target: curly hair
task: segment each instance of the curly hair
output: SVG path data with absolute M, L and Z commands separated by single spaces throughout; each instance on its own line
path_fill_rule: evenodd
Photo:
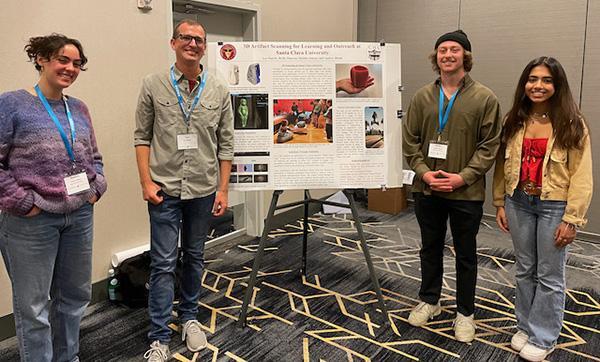
M 32 62 L 37 70 L 41 71 L 41 67 L 37 62 L 38 57 L 49 60 L 54 56 L 56 56 L 65 45 L 73 45 L 78 49 L 81 60 L 81 65 L 80 70 L 85 71 L 86 69 L 84 66 L 88 60 L 84 53 L 81 43 L 77 40 L 58 33 L 54 33 L 44 36 L 31 37 L 24 48 L 30 61 Z

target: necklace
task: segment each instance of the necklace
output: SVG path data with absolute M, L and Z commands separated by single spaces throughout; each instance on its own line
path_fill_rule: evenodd
M 549 116 L 549 112 L 545 112 L 541 113 L 537 112 L 533 112 L 530 116 L 533 118 L 541 119 L 544 118 L 548 118 Z

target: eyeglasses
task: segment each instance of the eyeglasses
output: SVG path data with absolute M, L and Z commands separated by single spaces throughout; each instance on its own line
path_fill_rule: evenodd
M 72 60 L 68 57 L 64 56 L 60 55 L 62 56 L 57 56 L 53 59 L 55 60 L 62 65 L 66 65 L 70 63 L 72 63 L 74 68 L 81 69 L 83 66 L 83 61 L 80 59 L 76 59 Z
M 197 45 L 204 45 L 205 41 L 203 37 L 187 35 L 182 34 L 178 34 L 177 38 L 187 44 L 188 43 L 189 43 L 193 40 L 195 41 Z

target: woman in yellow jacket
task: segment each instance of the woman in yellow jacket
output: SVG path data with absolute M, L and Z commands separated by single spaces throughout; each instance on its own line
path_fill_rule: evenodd
M 589 132 L 583 116 L 573 99 L 563 67 L 553 57 L 540 57 L 531 61 L 522 72 L 515 94 L 512 108 L 506 116 L 502 137 L 502 145 L 497 157 L 493 184 L 494 204 L 497 208 L 496 221 L 502 230 L 511 234 L 514 246 L 516 263 L 516 291 L 515 312 L 517 320 L 517 333 L 512 337 L 511 347 L 520 352 L 521 357 L 530 361 L 541 361 L 553 351 L 562 327 L 565 299 L 565 280 L 566 246 L 573 242 L 578 228 L 586 223 L 585 215 L 592 197 L 592 163 Z

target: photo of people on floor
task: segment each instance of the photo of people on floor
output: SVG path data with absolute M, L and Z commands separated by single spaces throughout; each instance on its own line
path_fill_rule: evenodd
M 329 143 L 333 142 L 333 103 L 331 99 L 277 99 L 273 101 L 273 110 L 274 114 L 273 129 L 274 134 L 273 139 L 274 143 L 278 144 L 285 143 Z

